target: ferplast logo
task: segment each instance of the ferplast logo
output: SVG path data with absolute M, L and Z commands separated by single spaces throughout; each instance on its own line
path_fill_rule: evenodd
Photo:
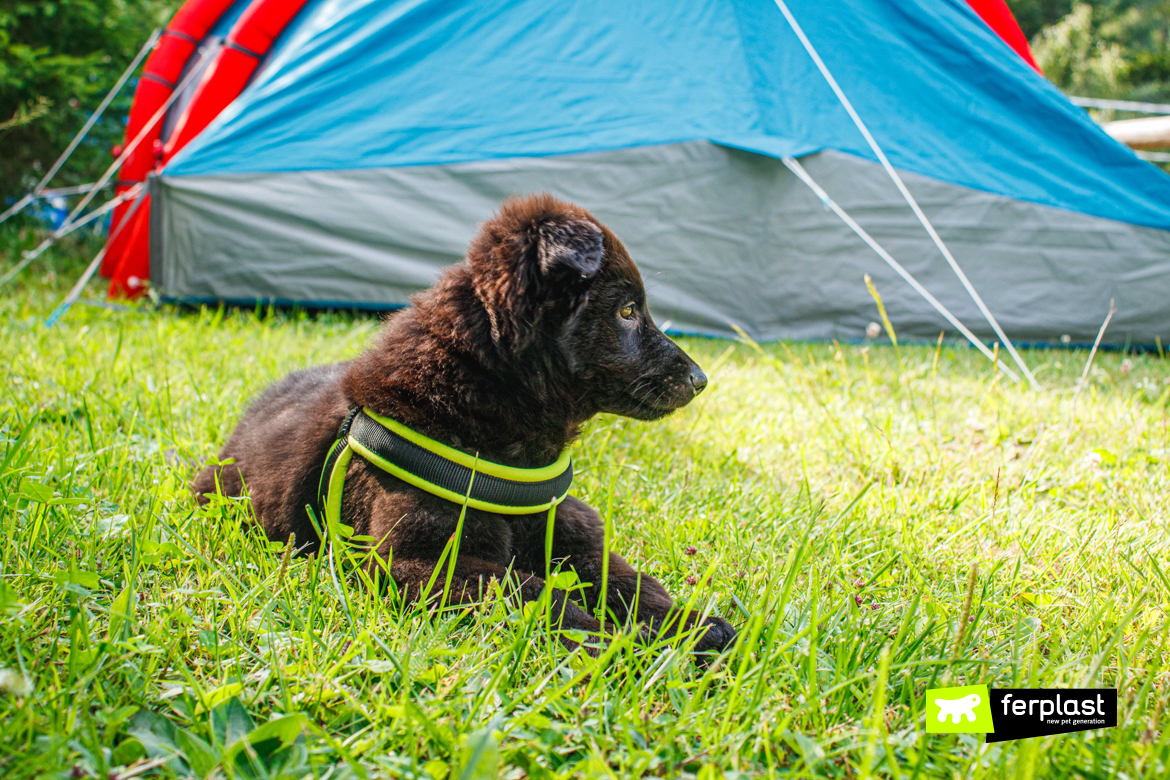
M 1075 689 L 1035 688 L 1031 689 L 992 689 L 991 694 L 991 708 L 996 729 L 994 734 L 988 736 L 987 741 L 992 742 L 1117 727 L 1117 689 Z
M 986 684 L 938 689 L 928 689 L 926 693 L 926 732 L 936 734 L 959 733 L 985 733 L 987 743 L 1115 727 L 1117 723 L 1117 689 L 1058 689 L 1052 688 L 1014 689 L 990 689 Z
M 988 685 L 973 685 L 936 689 L 928 689 L 926 693 L 926 733 L 990 733 L 995 731 Z

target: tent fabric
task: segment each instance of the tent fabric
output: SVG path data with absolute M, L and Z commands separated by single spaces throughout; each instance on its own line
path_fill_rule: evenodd
M 197 69 L 205 74 L 215 57 L 221 49 L 226 38 L 232 27 L 247 8 L 252 0 L 235 0 L 219 18 L 188 59 L 176 80 L 176 84 L 182 83 L 191 69 Z M 176 125 L 201 83 L 202 76 L 198 76 L 189 81 L 183 88 L 182 93 L 172 104 L 163 120 L 159 137 L 165 144 L 171 137 Z
M 510 194 L 543 190 L 584 205 L 624 239 L 642 271 L 655 318 L 681 332 L 732 336 L 736 325 L 756 339 L 857 339 L 876 314 L 862 277 L 872 275 L 901 337 L 935 338 L 950 326 L 830 212 L 779 160 L 702 141 L 577 155 L 342 171 L 261 172 L 207 177 L 158 177 L 154 182 L 156 243 L 154 276 L 170 297 L 190 301 L 253 301 L 388 308 L 408 304 L 410 294 L 431 284 L 443 267 L 459 260 L 477 226 Z M 1025 342 L 1092 341 L 1112 298 L 1120 308 L 1108 331 L 1114 342 L 1148 343 L 1170 337 L 1166 292 L 1170 287 L 1170 233 L 999 196 L 904 172 L 907 183 L 1008 333 Z M 827 150 L 801 160 L 816 181 L 949 308 L 982 338 L 995 337 L 880 165 L 855 156 Z
M 123 165 L 122 176 L 132 175 L 132 181 L 143 181 L 150 170 L 164 164 L 240 93 L 276 38 L 307 0 L 236 0 L 226 7 L 223 0 L 188 0 L 164 33 L 164 45 L 172 51 L 163 58 L 183 66 L 178 89 L 161 125 L 150 129 L 153 136 L 149 158 L 144 155 Z M 120 227 L 124 238 L 108 242 L 102 273 L 110 278 L 110 296 L 124 294 L 132 298 L 144 293 L 149 264 L 149 228 L 151 203 L 148 197 L 136 205 L 132 223 Z M 133 107 L 141 112 L 141 84 Z M 119 227 L 122 212 L 116 212 L 113 226 Z M 189 47 L 197 42 L 199 47 L 193 53 Z M 153 102 L 147 99 L 145 107 L 153 109 Z M 177 48 L 170 39 L 180 40 Z M 148 74 L 154 58 L 147 63 Z
M 553 7 L 542 0 L 455 2 L 448 0 L 336 0 L 313 7 L 263 74 L 165 169 L 170 177 L 300 170 L 343 170 L 558 155 L 704 140 L 776 157 L 833 149 L 872 159 L 871 152 L 771 0 L 709 0 L 691 3 L 596 0 Z M 1114 141 L 1009 49 L 963 0 L 796 0 L 789 5 L 896 168 L 1003 196 L 1162 229 L 1170 229 L 1170 179 Z
M 179 113 L 174 134 L 168 139 L 164 153 L 164 162 L 181 149 L 240 94 L 269 52 L 275 40 L 305 4 L 306 0 L 247 0 L 246 17 L 230 20 L 229 33 L 210 64 L 210 70 L 198 85 L 195 96 Z
M 756 338 L 861 338 L 874 312 L 861 276 L 874 276 L 902 336 L 933 338 L 949 326 L 790 173 L 778 158 L 799 155 L 815 178 L 942 302 L 984 339 L 993 335 L 772 0 L 698 0 L 694 2 L 590 0 L 553 6 L 532 0 L 310 0 L 279 38 L 252 83 L 151 180 L 150 277 L 164 298 L 193 301 L 276 302 L 378 309 L 400 306 L 461 256 L 478 225 L 509 195 L 545 190 L 590 208 L 622 237 L 643 269 L 653 313 L 684 331 L 728 336 L 738 326 Z M 789 0 L 788 5 L 869 128 L 1010 337 L 1024 342 L 1091 341 L 1113 298 L 1119 306 L 1105 341 L 1153 345 L 1170 323 L 1170 178 L 1109 137 L 1026 62 L 964 0 Z M 978 10 L 1001 0 L 971 0 Z

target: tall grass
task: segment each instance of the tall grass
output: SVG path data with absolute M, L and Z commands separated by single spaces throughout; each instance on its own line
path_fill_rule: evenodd
M 1084 353 L 1053 351 L 1026 354 L 1045 389 L 1035 393 L 996 378 L 985 358 L 962 346 L 763 345 L 691 339 L 681 341 L 712 377 L 706 394 L 658 424 L 599 417 L 575 445 L 576 494 L 600 509 L 609 522 L 610 544 L 681 597 L 726 617 L 741 630 L 737 645 L 707 669 L 695 667 L 684 647 L 619 635 L 597 658 L 564 649 L 545 608 L 523 609 L 494 592 L 478 607 L 429 616 L 378 593 L 346 564 L 354 540 L 314 559 L 292 557 L 252 527 L 246 502 L 225 499 L 199 509 L 187 490 L 194 465 L 215 453 L 250 398 L 289 370 L 353 356 L 367 343 L 378 322 L 363 316 L 264 311 L 108 311 L 79 305 L 53 330 L 41 325 L 68 281 L 46 280 L 43 265 L 0 297 L 0 347 L 8 358 L 0 401 L 0 611 L 0 776 L 23 777 L 592 777 L 1160 777 L 1166 775 L 1170 742 L 1161 725 L 1167 701 L 1167 501 L 1170 496 L 1169 375 L 1158 355 L 1097 354 L 1065 442 Z M 924 690 L 946 684 L 1119 687 L 1119 728 L 987 745 L 974 735 L 925 735 Z

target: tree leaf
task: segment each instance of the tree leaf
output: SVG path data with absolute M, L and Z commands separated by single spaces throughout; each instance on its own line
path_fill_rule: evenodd
M 428 773 L 435 780 L 444 780 L 447 776 L 449 772 L 449 767 L 447 763 L 441 760 L 435 759 L 426 763 L 423 767 L 424 771 Z
M 167 719 L 148 710 L 143 709 L 138 711 L 131 720 L 128 733 L 141 743 L 149 757 L 154 758 L 173 757 L 165 763 L 170 768 L 177 773 L 182 774 L 187 773 L 189 767 L 180 754 L 181 752 L 176 742 L 176 730 L 174 724 Z
M 202 698 L 201 705 L 204 710 L 212 710 L 221 703 L 232 697 L 237 695 L 243 688 L 242 684 L 238 683 L 229 683 L 213 690 L 205 694 Z
M 90 590 L 97 589 L 100 585 L 100 580 L 99 575 L 93 572 L 78 570 L 75 568 L 70 568 L 69 570 L 57 572 L 53 577 L 54 581 L 59 585 L 79 585 Z
M 567 589 L 571 588 L 578 583 L 579 579 L 575 571 L 570 569 L 556 573 L 549 581 L 549 586 L 555 589 Z
M 262 764 L 270 764 L 272 756 L 278 751 L 294 743 L 303 732 L 308 723 L 308 717 L 302 713 L 295 713 L 262 724 L 251 731 L 228 748 L 223 759 L 223 764 L 237 766 L 250 759 L 239 755 L 245 751 L 245 746 L 250 746 Z
M 113 766 L 127 766 L 142 758 L 147 757 L 147 751 L 142 743 L 138 738 L 131 736 L 121 741 L 113 750 L 110 755 L 110 764 Z
M 51 486 L 38 483 L 27 480 L 21 480 L 19 492 L 21 496 L 31 501 L 39 503 L 50 503 L 53 498 L 54 492 Z
M 134 601 L 131 586 L 127 585 L 115 599 L 111 606 L 109 616 L 108 638 L 113 642 L 119 638 L 122 626 L 133 616 Z

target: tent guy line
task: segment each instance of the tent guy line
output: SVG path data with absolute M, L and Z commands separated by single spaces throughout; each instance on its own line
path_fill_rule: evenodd
M 139 193 L 141 186 L 137 186 L 112 198 L 101 206 L 88 213 L 81 219 L 71 223 L 67 223 L 41 242 L 37 247 L 24 253 L 21 261 L 0 278 L 0 287 L 6 284 L 38 257 L 56 240 L 83 227 L 106 214 L 123 202 Z
M 784 17 L 850 117 L 931 238 L 951 267 L 1030 383 L 1032 389 L 1037 390 L 1039 386 L 1034 376 L 951 253 L 904 183 L 831 73 L 783 0 L 774 0 Z
M 67 223 L 75 218 L 78 213 L 89 203 L 97 192 L 108 183 L 122 164 L 134 151 L 146 136 L 149 130 L 164 117 L 171 104 L 177 99 L 185 87 L 201 75 L 197 69 L 192 69 L 184 78 L 163 104 L 155 112 L 135 138 L 127 145 L 99 179 L 92 190 L 77 204 L 67 219 Z
M 1163 104 L 1118 100 L 1103 99 L 1074 96 L 1069 96 L 1069 100 L 1075 105 L 1084 108 L 1110 109 L 1140 113 L 1170 115 L 1170 104 Z
M 27 205 L 40 198 L 46 196 L 45 188 L 86 136 L 114 99 L 145 57 L 154 47 L 161 35 L 161 30 L 156 28 L 101 102 L 50 168 L 33 189 L 0 215 L 0 223 L 23 210 Z M 74 188 L 63 188 L 60 194 L 72 194 L 64 191 Z M 78 190 L 78 192 L 87 192 L 90 190 Z
M 0 279 L 1 287 L 62 237 L 72 232 L 137 194 L 140 184 L 116 196 L 81 219 L 76 221 L 77 215 L 88 205 L 96 194 L 107 185 L 117 170 L 142 141 L 153 126 L 164 117 L 172 102 L 181 94 L 181 90 L 199 74 L 198 69 L 192 69 L 176 89 L 159 108 L 138 134 L 122 151 L 97 182 L 93 184 L 82 199 L 74 208 L 59 228 L 55 230 L 36 247 L 24 253 L 24 259 Z
M 792 172 L 816 194 L 818 198 L 840 218 L 894 270 L 954 326 L 1001 371 L 1018 384 L 1021 380 L 1018 375 L 1001 363 L 990 349 L 923 286 L 899 263 L 862 227 L 830 197 L 827 193 L 807 172 L 797 159 L 785 156 L 782 161 Z
M 112 241 L 131 223 L 129 219 L 123 219 L 112 232 L 108 240 L 94 257 L 81 276 L 62 301 L 53 311 L 45 322 L 45 327 L 52 327 L 79 299 L 85 287 L 97 271 L 108 250 Z M 138 183 L 115 199 L 121 201 L 133 196 L 136 198 L 127 213 L 128 217 L 133 215 L 139 208 L 144 201 L 148 191 L 144 183 Z

